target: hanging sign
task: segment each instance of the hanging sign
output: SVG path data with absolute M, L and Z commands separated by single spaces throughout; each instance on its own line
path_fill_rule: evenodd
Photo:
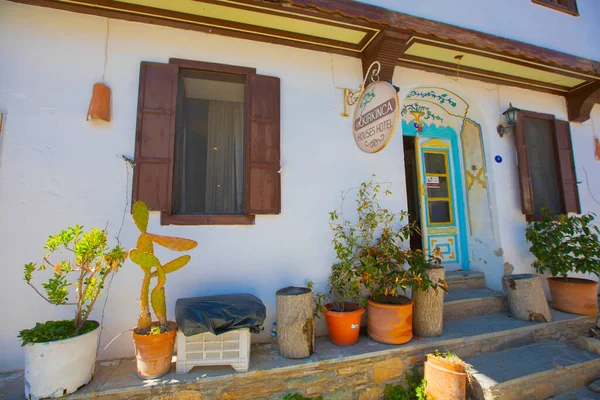
M 440 188 L 440 180 L 438 176 L 427 176 L 426 187 L 429 188 Z
M 353 136 L 358 147 L 363 151 L 369 153 L 376 153 L 384 148 L 390 141 L 395 131 L 399 115 L 399 102 L 396 90 L 392 85 L 386 82 L 374 82 L 366 88 L 358 98 L 353 117 Z

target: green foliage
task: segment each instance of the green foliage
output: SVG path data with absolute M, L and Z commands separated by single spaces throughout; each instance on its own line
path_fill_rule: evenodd
M 384 395 L 385 400 L 427 400 L 428 398 L 425 392 L 426 382 L 423 377 L 423 374 L 414 366 L 411 374 L 407 372 L 405 375 L 406 386 L 402 385 L 393 385 L 389 384 L 385 386 Z
M 537 259 L 532 265 L 538 273 L 543 274 L 547 269 L 554 277 L 559 276 L 566 278 L 569 273 L 573 272 L 594 274 L 600 277 L 600 252 L 599 227 L 593 224 L 595 214 L 575 215 L 564 215 L 556 216 L 549 210 L 542 207 L 542 220 L 530 222 L 526 230 L 526 239 L 531 244 L 530 251 Z
M 99 325 L 95 322 L 91 321 L 86 321 L 78 331 L 73 320 L 62 320 L 60 321 L 48 321 L 44 323 L 36 323 L 34 328 L 22 330 L 19 333 L 18 337 L 22 339 L 22 346 L 23 346 L 29 343 L 42 343 L 66 339 L 78 335 L 84 334 L 93 330 Z
M 149 213 L 147 206 L 144 202 L 139 201 L 134 204 L 132 214 L 134 221 L 140 232 L 136 247 L 129 251 L 129 255 L 132 261 L 141 267 L 144 272 L 141 291 L 140 302 L 141 313 L 136 330 L 137 334 L 155 334 L 169 330 L 166 312 L 166 301 L 164 287 L 166 280 L 166 275 L 175 271 L 186 265 L 192 258 L 188 255 L 182 256 L 163 265 L 154 253 L 154 244 L 176 251 L 186 251 L 197 247 L 197 242 L 188 239 L 156 235 L 147 232 Z M 150 303 L 159 323 L 158 327 L 153 326 L 150 311 Z M 151 293 L 149 289 L 152 277 L 158 277 L 158 281 Z
M 390 196 L 391 192 L 382 188 L 381 184 L 374 182 L 375 174 L 371 180 L 360 185 L 355 202 L 358 219 L 353 223 L 343 217 L 344 200 L 352 189 L 343 194 L 341 209 L 330 213 L 331 222 L 330 226 L 334 233 L 333 245 L 338 262 L 333 265 L 328 285 L 329 298 L 335 310 L 342 311 L 345 301 L 354 302 L 364 306 L 369 297 L 376 300 L 386 296 L 396 296 L 410 288 L 414 290 L 425 290 L 430 287 L 447 287 L 444 281 L 434 283 L 429 280 L 426 271 L 430 264 L 435 263 L 439 265 L 439 261 L 420 252 L 402 248 L 401 244 L 417 231 L 415 225 L 406 223 L 409 215 L 405 212 L 394 213 L 381 206 L 379 200 L 379 195 Z M 433 254 L 441 254 L 439 250 Z
M 105 279 L 112 273 L 116 273 L 122 265 L 126 258 L 126 254 L 123 248 L 119 246 L 109 247 L 106 231 L 98 228 L 93 228 L 88 232 L 84 232 L 83 226 L 76 225 L 67 228 L 54 235 L 50 235 L 44 247 L 47 251 L 39 265 L 32 262 L 24 265 L 24 280 L 42 297 L 51 304 L 58 305 L 73 305 L 77 307 L 73 324 L 75 333 L 81 333 L 95 304 L 104 287 Z M 45 271 L 47 267 L 51 268 L 55 273 L 45 282 L 41 284 L 45 291 L 45 295 L 38 290 L 33 283 L 33 278 L 36 271 Z M 72 287 L 75 289 L 75 302 L 69 302 Z M 50 332 L 50 328 L 37 324 L 46 332 Z M 50 324 L 56 330 L 63 325 Z
M 316 397 L 305 397 L 301 394 L 297 393 L 293 394 L 286 394 L 283 398 L 283 400 L 312 400 L 310 399 L 319 400 L 323 400 L 323 398 L 322 396 Z

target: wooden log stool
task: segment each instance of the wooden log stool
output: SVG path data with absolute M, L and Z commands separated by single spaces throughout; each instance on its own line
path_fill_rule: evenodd
M 277 340 L 278 352 L 282 357 L 295 359 L 302 358 L 306 358 L 313 354 L 315 346 L 315 329 L 313 312 L 314 310 L 314 301 L 312 291 L 307 288 L 290 286 L 279 290 L 276 293 L 277 331 Z
M 417 291 L 413 290 L 414 307 L 413 314 L 413 333 L 418 336 L 423 337 L 437 337 L 442 335 L 443 329 L 444 290 L 440 288 L 436 289 L 430 288 L 425 291 Z M 435 283 L 445 279 L 445 268 L 441 267 L 429 267 L 427 273 L 430 280 Z
M 527 321 L 546 322 L 551 322 L 552 318 L 550 312 L 547 300 L 539 277 L 535 274 L 515 274 L 511 275 L 505 275 L 502 279 L 502 283 L 504 291 L 507 296 L 510 312 L 515 319 Z

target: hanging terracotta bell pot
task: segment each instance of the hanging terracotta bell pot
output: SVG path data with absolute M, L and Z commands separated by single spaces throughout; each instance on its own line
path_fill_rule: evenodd
M 86 120 L 95 119 L 100 119 L 110 123 L 110 113 L 111 93 L 111 89 L 103 83 L 95 83 L 93 87 L 93 92 Z

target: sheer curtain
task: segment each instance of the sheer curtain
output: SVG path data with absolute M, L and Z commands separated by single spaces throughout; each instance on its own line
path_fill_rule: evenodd
M 208 107 L 208 136 L 206 190 L 206 213 L 241 213 L 243 205 L 244 163 L 243 157 L 244 149 L 244 108 L 243 103 L 210 100 Z

